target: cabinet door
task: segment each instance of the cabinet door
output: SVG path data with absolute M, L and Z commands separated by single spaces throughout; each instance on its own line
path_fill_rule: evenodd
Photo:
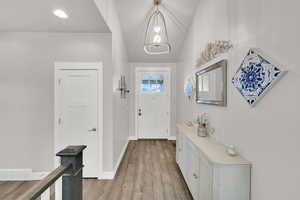
M 186 181 L 190 191 L 194 199 L 197 200 L 199 199 L 199 183 L 200 185 L 199 172 L 200 172 L 199 165 L 200 160 L 199 159 L 199 154 L 198 149 L 188 140 L 190 139 L 186 139 L 185 144 L 186 154 L 186 161 L 185 165 L 186 175 Z
M 180 167 L 181 167 L 182 159 L 182 135 L 180 132 L 179 134 L 176 141 L 176 159 L 177 163 L 179 166 Z
M 199 200 L 212 200 L 213 198 L 213 166 L 203 157 L 201 157 L 200 160 L 200 185 L 199 196 Z
M 200 162 L 199 153 L 197 149 L 193 148 L 193 145 L 191 149 L 192 150 L 190 155 L 191 161 L 190 172 L 189 176 L 190 186 L 190 190 L 194 199 L 197 200 L 199 199 L 199 195 L 200 179 Z
M 189 152 L 188 139 L 184 136 L 182 134 L 182 151 L 181 155 L 182 155 L 181 159 L 182 161 L 181 165 L 182 173 L 187 183 L 188 181 L 188 174 L 190 162 L 189 159 Z

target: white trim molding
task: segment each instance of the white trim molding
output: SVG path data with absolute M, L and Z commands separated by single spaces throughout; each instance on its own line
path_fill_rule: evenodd
M 127 149 L 129 142 L 129 140 L 128 140 L 123 149 L 117 162 L 115 167 L 113 171 L 105 171 L 103 172 L 101 177 L 100 178 L 100 179 L 105 180 L 111 180 L 115 178 L 116 174 L 121 163 L 123 159 Z
M 41 180 L 46 177 L 49 173 L 50 172 L 33 172 L 33 170 L 31 169 L 0 169 L 0 181 L 32 181 Z
M 154 137 L 146 138 L 138 138 L 141 139 L 163 139 L 172 140 L 176 140 L 176 136 L 168 136 L 166 137 L 160 137 L 152 138 Z M 128 139 L 130 141 L 135 141 L 139 139 L 135 136 L 129 136 Z
M 114 170 L 115 172 L 116 173 L 123 159 L 127 149 L 129 143 L 128 139 L 124 147 L 123 148 L 119 158 L 117 162 Z
M 169 136 L 168 140 L 175 141 L 176 141 L 176 136 Z
M 130 141 L 135 141 L 139 139 L 135 136 L 129 136 L 128 139 Z
M 113 180 L 115 176 L 115 172 L 111 171 L 105 171 L 101 174 L 103 175 L 99 178 L 102 180 Z

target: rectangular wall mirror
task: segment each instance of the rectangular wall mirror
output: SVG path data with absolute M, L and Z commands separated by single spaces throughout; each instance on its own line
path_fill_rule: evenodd
M 196 102 L 199 104 L 205 104 L 221 106 L 226 106 L 227 104 L 227 60 L 223 60 L 219 62 L 209 66 L 201 70 L 196 73 Z

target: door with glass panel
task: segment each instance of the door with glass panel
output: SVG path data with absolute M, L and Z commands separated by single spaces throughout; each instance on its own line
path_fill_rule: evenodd
M 136 71 L 136 129 L 138 138 L 144 139 L 157 138 L 168 138 L 170 134 L 169 132 L 170 120 L 170 71 Z

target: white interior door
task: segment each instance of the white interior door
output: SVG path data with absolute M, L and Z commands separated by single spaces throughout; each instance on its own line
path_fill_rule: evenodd
M 58 122 L 59 123 L 57 137 L 57 141 L 61 149 L 69 145 L 87 145 L 87 149 L 84 151 L 83 158 L 84 163 L 83 176 L 86 177 L 98 177 L 99 171 L 99 159 L 98 130 L 98 75 L 97 70 L 59 70 L 58 75 L 58 89 L 57 93 L 58 97 L 58 113 L 59 117 Z
M 137 94 L 136 103 L 136 114 L 137 132 L 138 138 L 168 138 L 169 134 L 170 114 L 170 71 L 136 71 L 136 96 Z

